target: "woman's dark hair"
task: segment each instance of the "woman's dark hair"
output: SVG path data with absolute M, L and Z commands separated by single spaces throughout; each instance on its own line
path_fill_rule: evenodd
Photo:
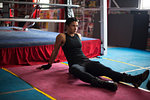
M 77 21 L 78 23 L 78 20 L 74 17 L 70 17 L 72 18 L 67 18 L 65 23 L 66 27 L 68 25 L 69 26 L 73 21 Z

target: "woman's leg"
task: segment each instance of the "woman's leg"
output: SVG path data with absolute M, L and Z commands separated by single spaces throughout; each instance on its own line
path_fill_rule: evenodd
M 90 83 L 91 83 L 91 80 L 95 78 L 94 76 L 87 72 L 86 71 L 85 67 L 79 65 L 79 64 L 75 64 L 70 67 L 69 68 L 69 72 L 72 74 L 76 77 L 85 82 Z
M 110 78 L 114 81 L 117 82 L 122 81 L 123 77 L 123 74 L 115 71 L 108 67 L 107 67 L 100 63 L 95 61 L 93 61 L 89 62 L 86 66 L 87 66 L 87 71 L 93 75 L 96 76 L 106 76 Z
M 99 87 L 107 89 L 112 91 L 116 91 L 117 89 L 117 83 L 115 83 L 112 81 L 107 81 L 101 80 L 98 78 L 87 72 L 85 67 L 78 64 L 76 64 L 72 65 L 69 69 L 69 72 L 75 76 L 76 77 L 85 82 L 89 83 L 93 86 L 95 87 Z
M 111 69 L 98 62 L 94 62 L 92 61 L 88 64 L 87 65 L 87 71 L 93 75 L 98 76 L 105 76 L 110 77 L 113 81 L 117 82 L 121 81 L 129 83 L 132 83 L 137 89 L 142 83 L 143 82 L 147 79 L 147 78 L 149 74 L 149 70 L 147 70 L 140 74 L 134 76 L 128 75 L 130 74 L 121 73 L 114 71 Z

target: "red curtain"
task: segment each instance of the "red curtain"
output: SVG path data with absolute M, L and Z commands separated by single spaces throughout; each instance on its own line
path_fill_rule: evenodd
M 54 49 L 54 45 L 43 45 L 41 46 L 24 47 L 7 48 L 0 48 L 0 66 L 3 65 L 21 65 L 19 64 L 28 65 L 32 65 L 36 63 L 42 62 L 43 63 L 48 61 L 53 49 Z M 95 57 L 100 55 L 101 48 L 100 44 L 101 44 L 100 40 L 91 40 L 89 41 L 82 41 L 82 49 L 85 55 L 90 58 Z M 58 62 L 62 61 L 66 61 L 66 59 L 63 52 L 62 48 L 61 47 L 57 57 L 55 61 Z

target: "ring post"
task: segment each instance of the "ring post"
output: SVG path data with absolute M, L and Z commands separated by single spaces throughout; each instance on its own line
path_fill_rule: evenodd
M 100 16 L 101 25 L 100 26 L 101 32 L 100 32 L 102 44 L 101 45 L 101 55 L 107 55 L 107 17 L 108 19 L 107 14 L 107 0 L 99 0 L 101 1 L 100 4 L 100 14 L 101 18 Z

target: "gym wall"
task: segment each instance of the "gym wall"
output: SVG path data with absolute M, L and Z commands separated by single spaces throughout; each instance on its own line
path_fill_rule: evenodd
M 108 45 L 113 46 L 129 47 L 139 49 L 146 49 L 147 44 L 148 32 L 149 16 L 147 13 L 147 11 L 131 11 L 131 13 L 129 14 L 110 14 L 108 17 Z

